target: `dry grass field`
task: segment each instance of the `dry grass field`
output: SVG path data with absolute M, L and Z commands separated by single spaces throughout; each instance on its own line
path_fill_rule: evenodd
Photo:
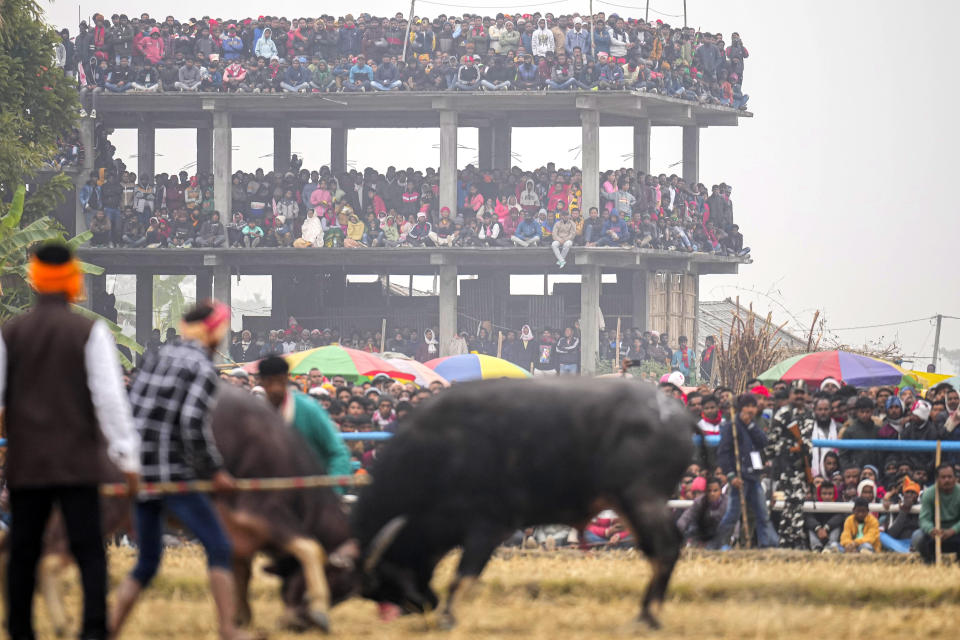
M 357 599 L 336 607 L 332 614 L 333 638 L 501 638 L 534 639 L 578 638 L 763 638 L 874 637 L 881 632 L 887 637 L 946 637 L 956 635 L 956 621 L 960 616 L 960 568 L 951 564 L 938 570 L 898 556 L 846 557 L 787 552 L 690 553 L 680 561 L 662 617 L 664 629 L 655 633 L 631 626 L 648 573 L 647 563 L 633 552 L 499 552 L 459 612 L 459 627 L 450 633 L 432 630 L 422 616 L 408 616 L 387 624 L 378 620 L 374 603 Z M 124 638 L 185 638 L 214 640 L 213 605 L 206 588 L 203 553 L 197 547 L 169 550 L 156 583 L 132 617 Z M 277 580 L 259 573 L 251 586 L 256 628 L 269 632 L 271 638 L 300 638 L 305 636 L 277 631 L 281 609 L 276 594 Z M 110 556 L 112 582 L 116 582 L 133 563 L 133 551 L 113 549 Z M 73 569 L 63 577 L 71 616 L 76 620 L 81 600 Z M 436 582 L 439 593 L 448 581 L 456 561 L 452 555 L 442 564 Z M 44 638 L 53 637 L 38 600 L 38 629 Z

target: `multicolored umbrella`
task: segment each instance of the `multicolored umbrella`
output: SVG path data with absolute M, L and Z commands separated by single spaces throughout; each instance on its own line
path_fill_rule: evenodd
M 435 381 L 440 383 L 445 387 L 451 386 L 449 381 L 435 371 L 431 369 L 424 364 L 410 358 L 405 357 L 401 358 L 385 358 L 383 359 L 396 369 L 414 376 L 413 382 L 422 387 L 426 387 Z
M 379 373 L 384 373 L 395 379 L 412 382 L 414 375 L 397 369 L 377 355 L 337 345 L 329 345 L 300 352 L 291 353 L 284 356 L 290 367 L 290 374 L 295 375 L 305 375 L 313 368 L 317 368 L 325 377 L 342 376 L 351 383 L 365 382 Z M 244 369 L 251 373 L 258 372 L 258 362 L 245 364 Z
M 527 378 L 531 377 L 528 372 L 514 364 L 502 359 L 482 354 L 465 354 L 438 358 L 423 363 L 451 382 L 460 382 L 472 380 L 503 378 Z
M 759 375 L 758 379 L 765 384 L 771 384 L 779 380 L 790 382 L 796 380 L 804 380 L 810 387 L 818 387 L 825 378 L 833 378 L 846 384 L 861 387 L 884 385 L 920 387 L 919 382 L 905 370 L 892 363 L 870 357 L 843 351 L 833 350 L 794 356 L 783 361 Z

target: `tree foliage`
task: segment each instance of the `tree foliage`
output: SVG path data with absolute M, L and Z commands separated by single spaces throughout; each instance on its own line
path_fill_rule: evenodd
M 3 0 L 0 27 L 0 120 L 0 215 L 6 214 L 14 193 L 20 184 L 33 177 L 46 161 L 55 156 L 59 140 L 75 126 L 79 106 L 76 82 L 54 64 L 54 48 L 60 39 L 55 29 L 44 21 L 42 10 L 35 0 Z M 24 217 L 33 222 L 54 209 L 62 199 L 70 178 L 58 176 L 32 190 L 24 205 Z

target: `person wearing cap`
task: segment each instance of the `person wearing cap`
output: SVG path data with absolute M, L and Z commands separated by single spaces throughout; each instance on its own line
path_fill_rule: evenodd
M 248 373 L 243 369 L 238 367 L 231 370 L 226 374 L 226 381 L 232 385 L 242 389 L 246 389 L 250 387 L 250 378 Z
M 259 365 L 260 382 L 264 389 L 269 403 L 280 412 L 287 424 L 297 430 L 307 443 L 328 474 L 335 475 L 349 475 L 351 472 L 349 452 L 335 425 L 326 412 L 313 398 L 292 388 L 289 381 L 289 366 L 283 358 L 272 356 L 262 360 Z
M 867 500 L 859 497 L 854 500 L 853 507 L 853 513 L 845 520 L 840 539 L 840 551 L 847 553 L 873 553 L 880 550 L 880 539 L 879 524 L 876 517 L 869 512 L 869 504 Z
M 943 438 L 942 431 L 930 418 L 932 407 L 932 403 L 924 399 L 919 399 L 913 403 L 900 434 L 900 440 L 936 441 Z M 922 468 L 931 471 L 935 462 L 935 453 L 914 452 L 907 456 L 914 469 Z
M 803 503 L 810 490 L 805 469 L 812 466 L 811 455 L 813 434 L 815 423 L 813 415 L 806 405 L 806 385 L 801 379 L 792 383 L 788 403 L 776 411 L 770 423 L 767 452 L 779 474 L 775 490 L 784 492 L 785 502 L 778 527 L 779 543 L 782 548 L 805 549 L 807 543 L 804 528 Z M 797 442 L 790 430 L 795 425 L 800 431 L 801 443 Z
M 521 90 L 539 90 L 542 86 L 542 79 L 539 73 L 537 65 L 534 64 L 534 56 L 530 53 L 526 53 L 521 63 L 517 65 L 516 87 Z M 523 195 L 521 192 L 521 204 L 524 204 Z
M 590 35 L 588 30 L 583 28 L 582 19 L 578 16 L 573 19 L 573 26 L 565 34 L 565 41 L 564 46 L 568 56 L 573 57 L 574 49 L 579 48 L 584 55 L 589 57 L 591 53 L 591 48 Z
M 107 568 L 99 519 L 100 502 L 98 484 L 105 479 L 104 454 L 124 473 L 130 493 L 136 493 L 140 468 L 139 442 L 124 387 L 114 339 L 105 323 L 71 312 L 69 305 L 82 297 L 83 274 L 78 261 L 64 244 L 41 245 L 28 264 L 28 280 L 38 296 L 30 311 L 7 322 L 0 331 L 0 401 L 8 442 L 5 479 L 9 491 L 12 522 L 9 536 L 10 556 L 6 579 L 7 625 L 11 638 L 33 638 L 32 614 L 37 567 L 43 548 L 43 535 L 54 504 L 59 505 L 69 537 L 71 550 L 79 567 L 84 588 L 82 638 L 103 639 L 107 637 L 106 595 Z
M 412 246 L 434 246 L 433 240 L 429 239 L 432 232 L 432 226 L 428 219 L 425 211 L 420 211 L 417 215 L 417 221 L 407 233 L 406 238 L 407 243 Z
M 761 548 L 775 547 L 778 542 L 777 535 L 769 519 L 763 488 L 760 481 L 763 468 L 762 452 L 767 447 L 767 438 L 761 427 L 757 424 L 758 406 L 755 394 L 746 393 L 737 397 L 735 404 L 735 419 L 733 423 L 727 418 L 720 424 L 720 441 L 716 454 L 717 463 L 729 481 L 728 507 L 718 527 L 718 533 L 708 546 L 714 549 L 726 547 L 730 542 L 732 531 L 741 519 L 740 491 L 744 491 L 747 508 L 753 511 L 758 543 Z M 737 430 L 740 471 L 738 475 L 733 441 L 733 428 Z
M 903 553 L 909 552 L 912 548 L 916 550 L 923 534 L 920 527 L 918 514 L 911 513 L 912 508 L 918 504 L 920 494 L 922 490 L 920 485 L 905 476 L 899 489 L 899 511 L 895 514 L 889 513 L 879 518 L 880 523 L 884 530 L 880 535 L 880 541 L 884 548 Z M 888 512 L 891 505 L 897 502 L 898 494 L 890 491 L 884 497 L 883 502 L 884 510 Z
M 198 479 L 212 479 L 214 491 L 230 491 L 236 486 L 227 470 L 213 437 L 210 422 L 219 379 L 210 357 L 229 331 L 230 308 L 216 301 L 204 301 L 186 313 L 181 322 L 182 341 L 164 344 L 145 358 L 141 368 L 131 382 L 129 394 L 135 422 L 140 433 L 142 477 L 146 482 L 187 482 Z M 202 493 L 189 492 L 138 500 L 134 508 L 139 553 L 136 566 L 118 587 L 109 626 L 112 637 L 118 637 L 124 622 L 144 589 L 150 584 L 158 569 L 163 552 L 162 537 L 167 514 L 173 515 L 200 540 L 207 555 L 210 585 L 217 612 L 220 636 L 225 639 L 244 639 L 251 636 L 235 628 L 236 596 L 232 568 L 231 544 L 208 496 Z
M 373 80 L 374 72 L 371 66 L 366 63 L 365 56 L 361 54 L 356 57 L 356 61 L 350 68 L 348 78 L 348 82 L 344 83 L 343 90 L 349 92 L 364 92 L 369 89 L 371 80 Z

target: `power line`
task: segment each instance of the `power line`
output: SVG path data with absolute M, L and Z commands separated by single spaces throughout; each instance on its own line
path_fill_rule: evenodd
M 596 0 L 598 4 L 602 4 L 619 8 L 636 10 L 640 11 L 645 9 L 644 7 L 640 7 L 618 4 L 606 1 L 607 0 Z M 649 11 L 666 17 L 681 18 L 684 14 L 671 14 L 660 11 L 650 7 Z M 426 0 L 418 0 L 422 2 Z
M 438 2 L 431 0 L 416 0 L 420 4 L 425 4 L 462 9 L 496 9 L 505 8 L 512 9 L 515 5 L 511 4 L 491 5 L 466 5 L 462 4 Z M 537 6 L 546 6 L 562 4 L 568 4 L 568 0 L 554 0 L 549 2 L 538 2 Z
M 894 326 L 932 320 L 936 316 L 931 316 L 922 318 L 897 322 L 884 323 L 868 325 L 848 327 L 838 328 L 827 328 L 831 332 L 862 329 L 875 328 Z

